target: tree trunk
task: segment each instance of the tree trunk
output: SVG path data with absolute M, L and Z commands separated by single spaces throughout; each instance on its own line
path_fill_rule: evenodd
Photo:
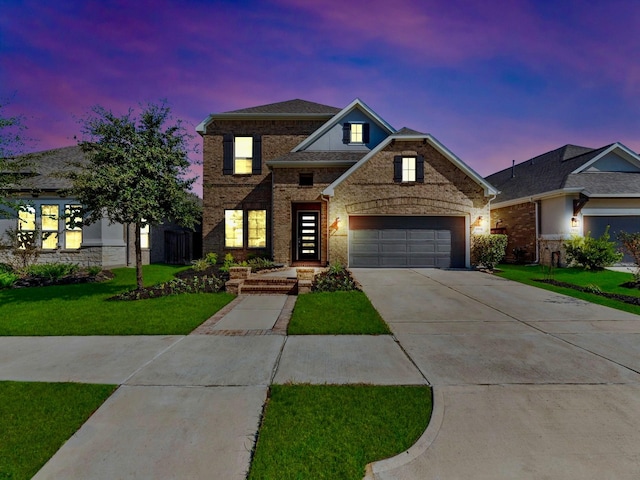
M 141 239 L 141 225 L 137 222 L 135 225 L 135 243 L 134 241 L 135 249 L 136 273 L 137 289 L 140 290 L 144 287 L 143 281 L 142 262 Z

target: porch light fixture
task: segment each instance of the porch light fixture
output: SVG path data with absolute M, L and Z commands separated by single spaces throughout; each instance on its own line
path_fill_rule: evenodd
M 572 217 L 571 220 L 571 227 L 574 228 L 578 227 L 578 218 L 576 217 Z
M 339 228 L 340 217 L 336 217 L 332 224 L 329 226 L 331 233 L 335 233 Z

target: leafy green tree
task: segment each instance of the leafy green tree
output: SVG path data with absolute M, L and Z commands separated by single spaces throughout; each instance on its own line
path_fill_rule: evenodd
M 137 289 L 143 289 L 143 283 L 140 229 L 148 225 L 157 225 L 165 221 L 170 220 L 192 229 L 199 220 L 200 208 L 188 192 L 196 179 L 186 177 L 190 163 L 188 157 L 190 136 L 185 130 L 180 120 L 174 121 L 170 114 L 170 108 L 163 103 L 159 105 L 148 104 L 136 118 L 132 109 L 121 117 L 100 106 L 96 106 L 83 122 L 82 132 L 86 138 L 78 142 L 87 159 L 85 164 L 77 165 L 78 170 L 67 175 L 74 183 L 70 192 L 83 206 L 83 224 L 91 224 L 105 216 L 111 221 L 135 226 L 135 246 Z
M 26 129 L 22 117 L 18 116 L 10 116 L 5 113 L 6 101 L 0 101 L 0 212 L 0 216 L 14 216 L 18 203 L 7 198 L 1 191 L 10 187 L 19 177 L 19 171 L 26 166 L 26 161 L 27 157 L 16 158 L 17 155 L 21 154 L 24 148 L 24 139 L 23 134 Z
M 634 260 L 636 268 L 634 275 L 635 282 L 640 284 L 640 232 L 633 232 L 631 233 L 623 231 L 619 231 L 617 237 L 623 248 Z

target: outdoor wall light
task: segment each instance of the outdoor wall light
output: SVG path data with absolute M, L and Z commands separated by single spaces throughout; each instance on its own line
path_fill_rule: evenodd
M 332 224 L 331 224 L 329 228 L 330 228 L 331 232 L 334 232 L 338 230 L 339 228 L 340 217 L 336 217 Z
M 571 220 L 571 227 L 574 228 L 578 227 L 578 218 L 576 217 L 572 217 Z

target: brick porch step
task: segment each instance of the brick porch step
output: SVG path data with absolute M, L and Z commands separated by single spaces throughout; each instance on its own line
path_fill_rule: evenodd
M 292 278 L 278 278 L 262 277 L 251 277 L 245 280 L 241 288 L 241 294 L 284 294 L 293 295 L 297 294 L 297 280 Z

